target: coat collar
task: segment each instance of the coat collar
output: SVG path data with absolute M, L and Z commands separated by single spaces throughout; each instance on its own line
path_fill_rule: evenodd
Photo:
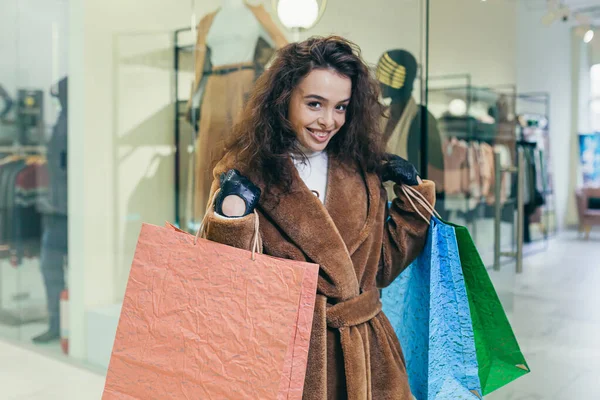
M 380 181 L 375 175 L 358 172 L 343 165 L 330 156 L 328 175 L 328 185 L 325 205 L 307 188 L 290 160 L 288 167 L 292 170 L 293 180 L 290 192 L 285 194 L 279 194 L 278 198 L 265 192 L 264 187 L 260 202 L 260 208 L 312 261 L 319 264 L 338 294 L 341 301 L 359 295 L 359 286 L 351 256 L 365 240 L 371 231 L 377 217 L 380 198 Z M 338 228 L 354 217 L 349 204 L 364 207 L 365 211 L 360 213 L 363 220 L 357 222 L 363 229 L 349 230 L 345 229 L 342 235 Z M 351 178 L 360 180 L 366 189 L 354 198 L 347 195 L 357 188 L 348 184 Z

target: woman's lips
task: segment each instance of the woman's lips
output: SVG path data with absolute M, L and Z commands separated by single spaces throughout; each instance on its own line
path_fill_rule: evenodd
M 327 141 L 330 135 L 330 131 L 315 130 L 313 129 L 307 128 L 308 131 L 313 138 L 317 141 L 321 143 L 322 143 Z

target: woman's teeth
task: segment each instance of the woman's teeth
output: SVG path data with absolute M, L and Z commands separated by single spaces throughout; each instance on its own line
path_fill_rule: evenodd
M 320 138 L 324 138 L 328 136 L 329 132 L 327 131 L 319 131 L 311 129 L 308 130 L 316 136 Z

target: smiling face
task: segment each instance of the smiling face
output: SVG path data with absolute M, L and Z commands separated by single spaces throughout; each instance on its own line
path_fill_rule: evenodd
M 325 149 L 335 134 L 337 134 L 346 121 L 346 114 L 352 91 L 352 80 L 330 69 L 315 69 L 308 74 L 296 87 L 293 92 L 289 103 L 288 116 L 300 144 L 305 148 L 312 151 L 321 151 Z

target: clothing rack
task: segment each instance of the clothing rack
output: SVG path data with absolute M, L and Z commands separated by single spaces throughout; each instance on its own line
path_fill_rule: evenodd
M 0 153 L 21 154 L 33 153 L 46 154 L 47 150 L 46 146 L 29 146 L 15 145 L 13 146 L 0 146 Z
M 518 124 L 519 128 L 517 146 L 529 152 L 537 152 L 536 157 L 540 157 L 539 161 L 541 169 L 538 173 L 542 181 L 540 191 L 544 200 L 540 224 L 542 228 L 541 234 L 532 239 L 527 252 L 532 253 L 546 250 L 548 246 L 548 239 L 556 234 L 554 191 L 551 168 L 550 117 L 550 92 L 535 92 L 519 93 L 517 97 L 518 105 L 515 115 L 525 117 L 526 121 L 524 124 Z M 530 118 L 538 121 L 545 120 L 545 125 L 529 125 Z
M 20 309 L 16 311 L 3 308 L 3 293 L 2 295 L 3 285 L 2 266 L 0 266 L 0 320 L 4 325 L 11 326 L 19 326 L 24 324 L 43 321 L 47 316 L 45 309 Z M 0 146 L 0 154 L 20 155 L 41 154 L 46 154 L 47 150 L 46 146 L 23 145 L 15 144 L 17 145 L 5 146 Z M 19 279 L 16 286 L 21 287 Z

